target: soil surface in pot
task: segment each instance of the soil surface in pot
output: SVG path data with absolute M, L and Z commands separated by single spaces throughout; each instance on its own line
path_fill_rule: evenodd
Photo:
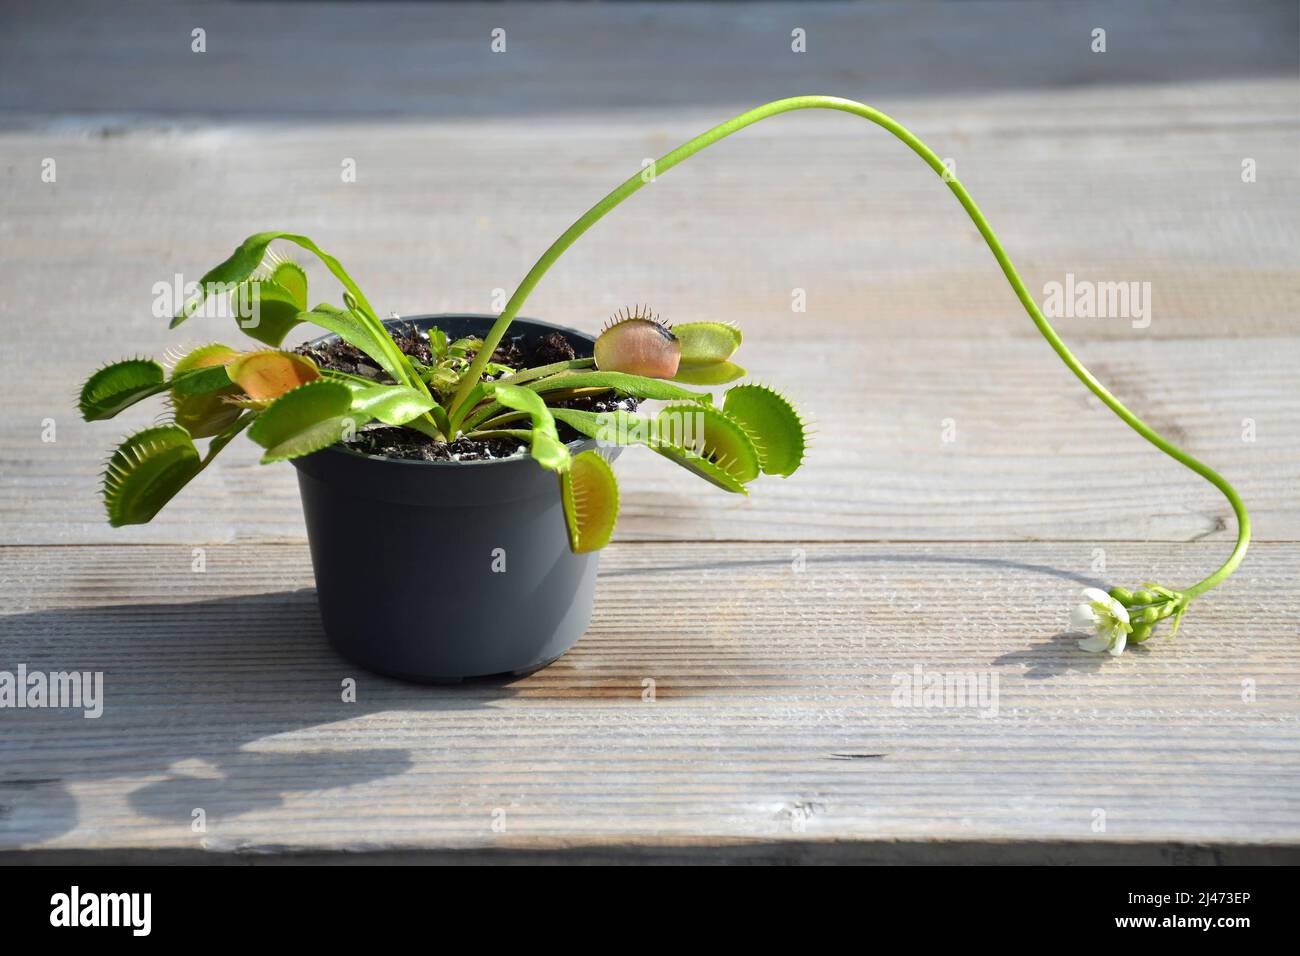
M 412 429 L 371 424 L 359 431 L 347 447 L 360 453 L 398 459 L 437 461 L 474 461 L 506 458 L 527 453 L 526 443 L 511 439 L 470 439 L 462 437 L 451 443 L 441 442 Z M 492 361 L 516 369 L 530 368 L 590 355 L 588 351 L 579 356 L 571 344 L 557 331 L 535 338 L 517 336 L 504 339 L 492 356 Z M 301 345 L 295 351 L 311 359 L 317 366 L 371 379 L 379 383 L 391 383 L 391 378 L 368 356 L 341 339 L 324 346 Z M 422 364 L 432 364 L 433 358 L 427 336 L 414 324 L 404 324 L 390 331 L 398 347 L 406 354 Z M 555 407 L 572 408 L 598 412 L 618 409 L 635 410 L 639 403 L 635 398 L 618 398 L 606 393 L 554 403 Z M 560 439 L 567 443 L 582 437 L 562 423 L 557 423 Z

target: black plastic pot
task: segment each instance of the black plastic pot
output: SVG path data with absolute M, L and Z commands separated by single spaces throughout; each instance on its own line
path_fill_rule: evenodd
M 599 553 L 576 555 L 570 552 L 557 477 L 527 456 L 480 462 L 427 462 L 380 458 L 336 446 L 293 461 L 297 468 L 323 626 L 334 648 L 356 664 L 382 674 L 420 682 L 454 682 L 470 677 L 526 673 L 550 663 L 574 645 L 589 625 Z M 488 333 L 494 315 L 432 315 L 401 320 L 426 328 L 435 324 L 451 338 Z M 556 330 L 565 336 L 580 355 L 591 355 L 594 338 L 574 330 L 542 322 L 516 319 L 508 334 L 525 342 Z M 569 445 L 574 454 L 596 444 L 586 439 Z

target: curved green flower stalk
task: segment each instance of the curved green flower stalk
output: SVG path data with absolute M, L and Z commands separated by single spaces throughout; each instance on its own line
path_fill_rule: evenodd
M 1077 608 L 1073 619 L 1077 624 L 1085 618 L 1096 621 L 1101 642 L 1097 638 L 1081 643 L 1087 649 L 1120 653 L 1128 640 L 1141 643 L 1159 620 L 1174 616 L 1174 631 L 1189 601 L 1223 582 L 1242 562 L 1250 539 L 1250 518 L 1237 492 L 1221 475 L 1157 433 L 1114 396 L 1076 358 L 1043 315 L 978 206 L 937 154 L 895 119 L 871 107 L 852 100 L 823 95 L 808 95 L 777 100 L 746 112 L 711 129 L 664 155 L 650 169 L 656 177 L 716 142 L 763 119 L 800 109 L 831 109 L 862 117 L 887 130 L 909 147 L 946 183 L 973 221 L 1035 326 L 1069 369 L 1126 424 L 1154 446 L 1210 482 L 1226 497 L 1236 516 L 1239 531 L 1235 548 L 1222 566 L 1203 580 L 1180 591 L 1150 584 L 1134 593 L 1117 587 L 1108 595 L 1114 607 L 1104 606 L 1088 593 L 1089 603 Z M 469 399 L 489 357 L 535 286 L 559 257 L 595 223 L 653 178 L 642 171 L 626 180 L 585 213 L 551 245 L 522 280 L 486 338 L 483 348 L 462 378 L 451 406 L 451 427 L 453 436 L 473 404 Z

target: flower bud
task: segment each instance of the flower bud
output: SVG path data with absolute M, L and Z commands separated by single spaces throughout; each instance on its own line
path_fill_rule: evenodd
M 1131 591 L 1125 588 L 1116 586 L 1110 589 L 1108 593 L 1113 598 L 1126 607 L 1131 606 L 1134 601 L 1134 597 Z
M 1148 606 L 1138 613 L 1135 620 L 1142 623 L 1149 624 L 1153 624 L 1159 620 L 1159 608 L 1152 606 Z
M 1145 589 L 1141 589 L 1133 593 L 1133 604 L 1141 606 L 1144 605 L 1154 603 L 1156 596 L 1153 592 Z
M 1147 640 L 1151 636 L 1152 630 L 1152 625 L 1147 623 L 1136 624 L 1128 637 L 1128 641 L 1134 643 L 1141 643 Z

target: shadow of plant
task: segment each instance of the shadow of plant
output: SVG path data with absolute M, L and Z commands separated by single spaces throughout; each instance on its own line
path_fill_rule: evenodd
M 104 671 L 103 714 L 94 720 L 73 709 L 6 709 L 0 769 L 0 849 L 38 845 L 74 828 L 80 815 L 73 787 L 124 776 L 160 778 L 129 793 L 128 802 L 133 811 L 190 829 L 193 809 L 202 808 L 210 822 L 282 805 L 290 795 L 350 787 L 405 772 L 412 765 L 409 751 L 399 747 L 336 747 L 337 734 L 317 751 L 295 739 L 291 753 L 272 738 L 394 710 L 463 710 L 486 706 L 513 693 L 508 679 L 477 681 L 454 687 L 419 687 L 369 674 L 346 661 L 330 648 L 320 625 L 314 590 L 301 590 L 190 603 L 96 607 L 0 616 L 0 668 L 13 670 L 20 661 L 31 671 Z M 355 702 L 343 701 L 343 681 L 355 680 Z
M 1065 631 L 1023 649 L 1005 654 L 993 660 L 994 666 L 1008 666 L 1023 665 L 1026 669 L 1023 675 L 1026 679 L 1039 680 L 1070 672 L 1097 672 L 1111 659 L 1109 654 L 1081 652 L 1076 644 L 1083 635 L 1076 632 Z M 1142 655 L 1150 653 L 1146 645 L 1129 645 L 1123 653 Z
M 1044 576 L 1082 587 L 1105 587 L 1103 582 L 1087 575 L 1046 564 L 995 558 L 985 558 L 946 554 L 882 553 L 838 554 L 826 559 L 809 558 L 806 565 L 811 574 L 817 567 L 875 565 L 930 565 Z M 1062 632 L 1026 647 L 986 662 L 995 666 L 1025 665 L 1027 669 L 1024 676 L 1029 679 L 1042 679 L 1071 671 L 1090 672 L 1100 668 L 1110 656 L 1082 652 L 1077 645 L 1080 633 Z M 748 567 L 788 567 L 790 558 L 784 556 L 776 558 L 763 558 L 721 562 L 686 562 L 616 569 L 602 572 L 602 577 L 630 576 L 648 572 L 724 572 L 729 569 Z M 1130 650 L 1146 654 L 1146 648 L 1134 646 Z

